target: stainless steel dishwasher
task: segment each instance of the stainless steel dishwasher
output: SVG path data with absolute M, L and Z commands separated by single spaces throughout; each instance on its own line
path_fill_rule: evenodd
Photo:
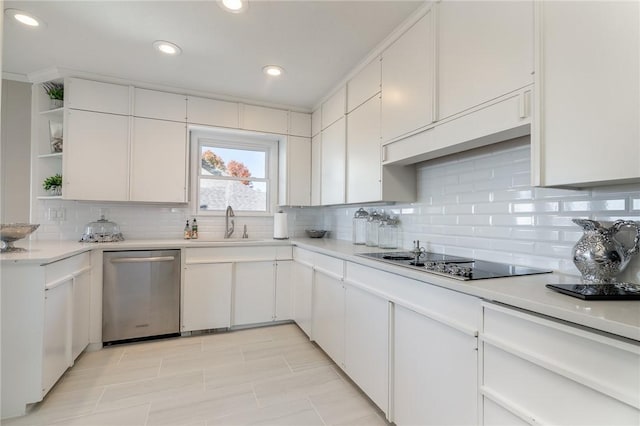
M 147 338 L 152 336 L 175 335 L 179 334 L 180 286 L 180 250 L 147 250 L 145 251 L 124 251 L 104 252 L 103 263 L 103 342 L 107 344 L 133 339 Z

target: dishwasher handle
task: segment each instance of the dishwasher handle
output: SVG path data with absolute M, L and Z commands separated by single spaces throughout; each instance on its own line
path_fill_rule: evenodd
M 175 260 L 175 256 L 158 256 L 154 257 L 133 257 L 135 258 L 127 257 L 115 258 L 110 260 L 111 263 L 136 263 L 159 262 L 169 262 Z

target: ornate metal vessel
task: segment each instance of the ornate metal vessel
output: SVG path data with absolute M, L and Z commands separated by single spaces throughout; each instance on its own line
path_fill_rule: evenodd
M 15 223 L 5 224 L 0 225 L 0 238 L 2 242 L 0 249 L 1 252 L 23 252 L 27 251 L 26 249 L 12 246 L 14 242 L 26 237 L 36 230 L 41 225 L 37 224 Z
M 575 223 L 583 228 L 584 233 L 573 248 L 573 262 L 581 273 L 583 282 L 597 284 L 614 283 L 616 276 L 624 270 L 632 256 L 640 251 L 640 228 L 637 223 L 632 221 L 618 220 L 610 227 L 605 227 L 598 221 L 583 219 L 572 219 Z M 622 228 L 628 226 L 636 229 L 633 247 L 627 249 L 614 237 Z

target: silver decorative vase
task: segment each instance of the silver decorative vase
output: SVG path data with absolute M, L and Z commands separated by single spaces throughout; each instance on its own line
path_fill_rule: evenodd
M 603 284 L 616 282 L 616 277 L 624 270 L 632 256 L 640 251 L 640 228 L 636 222 L 621 220 L 616 221 L 612 226 L 607 228 L 597 221 L 582 219 L 573 219 L 573 222 L 582 227 L 584 233 L 573 248 L 573 261 L 580 272 L 584 283 Z M 614 237 L 623 227 L 635 227 L 636 231 L 633 247 L 627 249 Z

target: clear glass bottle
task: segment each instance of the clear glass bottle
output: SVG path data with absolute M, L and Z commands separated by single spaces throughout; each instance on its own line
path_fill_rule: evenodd
M 362 208 L 361 208 L 355 212 L 353 220 L 353 244 L 358 245 L 362 245 L 366 244 L 367 226 L 367 222 L 369 217 L 369 213 Z
M 183 238 L 186 239 L 190 239 L 191 237 L 191 231 L 189 223 L 189 221 L 187 218 L 183 233 Z
M 400 222 L 397 217 L 389 217 L 391 218 L 386 218 L 380 222 L 379 231 L 379 247 L 386 249 L 394 249 L 398 248 L 399 230 Z
M 193 239 L 198 239 L 198 227 L 197 222 L 195 217 L 192 222 L 190 238 Z
M 382 215 L 375 210 L 370 213 L 367 224 L 366 241 L 366 245 L 372 247 L 378 246 L 378 235 L 380 223 L 382 219 Z

